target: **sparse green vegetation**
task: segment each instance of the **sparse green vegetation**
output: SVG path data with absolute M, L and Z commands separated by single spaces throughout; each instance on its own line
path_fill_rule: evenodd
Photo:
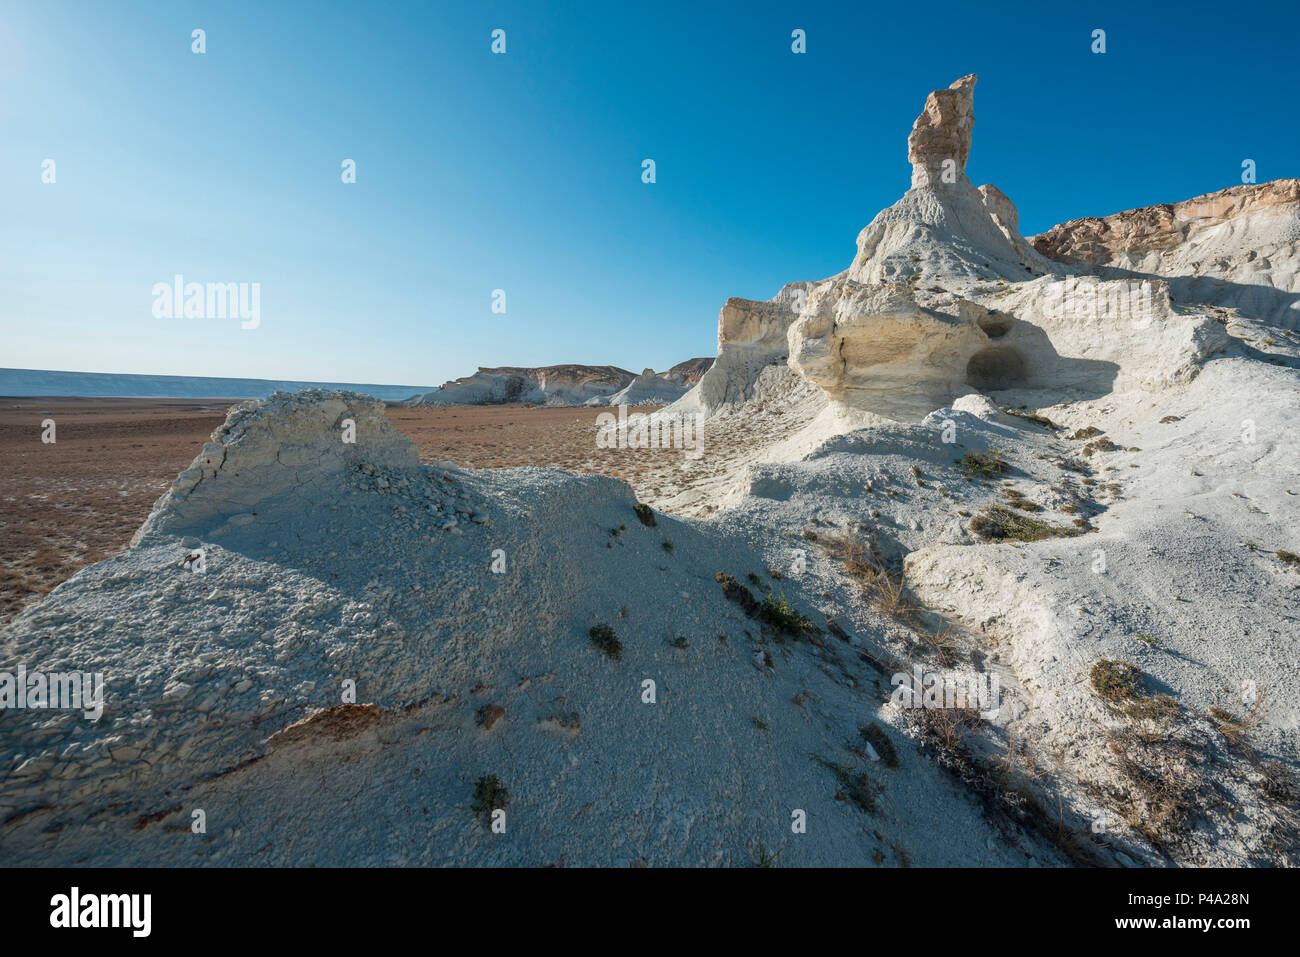
M 1268 692 L 1267 689 L 1260 689 L 1241 715 L 1236 715 L 1218 706 L 1211 707 L 1209 714 L 1215 721 L 1219 731 L 1233 744 L 1239 743 L 1247 733 L 1263 724 L 1270 711 L 1264 707 Z
M 1086 444 L 1081 450 L 1081 454 L 1085 456 L 1091 456 L 1095 451 L 1107 452 L 1116 450 L 1122 448 L 1107 437 L 1102 435 L 1102 437 Z
M 770 591 L 763 600 L 760 610 L 760 618 L 779 632 L 794 637 L 799 637 L 805 634 L 816 633 L 821 631 L 811 620 L 792 606 L 784 596 L 777 597 Z
M 1090 679 L 1093 690 L 1106 705 L 1133 718 L 1166 721 L 1173 718 L 1178 712 L 1179 706 L 1171 697 L 1163 694 L 1147 695 L 1145 689 L 1145 674 L 1135 665 L 1124 660 L 1101 659 L 1091 668 Z
M 724 595 L 727 599 L 739 605 L 747 617 L 754 618 L 759 617 L 760 609 L 759 603 L 750 591 L 725 572 L 719 571 L 714 579 L 721 585 Z
M 755 855 L 754 867 L 759 868 L 775 868 L 781 851 L 779 850 L 774 853 L 768 850 L 765 845 L 760 839 L 757 844 Z
M 1158 847 L 1178 839 L 1195 810 L 1204 782 L 1190 743 L 1181 738 L 1172 736 L 1152 736 L 1129 726 L 1111 732 L 1108 746 L 1114 756 L 1116 767 L 1129 786 L 1108 790 L 1112 805 L 1123 820 Z
M 610 658 L 617 661 L 621 661 L 622 655 L 622 645 L 615 632 L 608 624 L 600 623 L 589 629 L 590 643 L 603 652 Z
M 670 540 L 666 540 L 662 542 L 662 547 L 665 552 L 672 554 L 674 551 L 675 546 Z
M 1139 696 L 1144 693 L 1143 672 L 1136 665 L 1122 660 L 1101 659 L 1093 665 L 1090 674 L 1090 679 L 1094 692 L 1106 703 L 1115 707 Z
M 958 468 L 967 476 L 979 475 L 988 478 L 993 478 L 1008 471 L 1010 467 L 1003 457 L 996 451 L 990 451 L 986 453 L 975 452 L 967 454 L 957 461 Z
M 1059 537 L 1071 537 L 1081 534 L 1081 530 L 1062 526 L 1055 526 L 1041 520 L 1017 514 L 1000 505 L 992 505 L 971 519 L 968 525 L 969 530 L 983 538 L 995 541 L 1012 540 L 1030 542 Z
M 1268 797 L 1279 804 L 1294 806 L 1300 803 L 1300 786 L 1293 771 L 1281 762 L 1273 760 L 1263 766 L 1260 789 Z
M 911 620 L 915 609 L 905 586 L 902 572 L 891 572 L 880 556 L 850 535 L 843 534 L 833 538 L 828 537 L 824 543 L 828 555 L 843 562 L 846 571 L 862 588 L 865 594 L 881 612 L 906 620 Z
M 1042 512 L 1044 507 L 1026 498 L 1022 492 L 1014 488 L 1003 488 L 1002 493 L 1008 504 L 1014 508 L 1028 512 Z
M 634 511 L 642 524 L 648 527 L 655 527 L 657 523 L 653 511 L 649 506 L 642 503 L 637 503 L 634 507 Z
M 1071 435 L 1071 439 L 1076 440 L 1087 440 L 1099 436 L 1103 434 L 1103 430 L 1090 426 L 1078 429 Z
M 1168 721 L 1177 715 L 1179 708 L 1178 703 L 1172 698 L 1164 694 L 1158 694 L 1148 697 L 1142 697 L 1132 702 L 1124 710 L 1131 718 L 1152 720 L 1162 722 Z
M 494 773 L 480 777 L 476 782 L 471 807 L 476 817 L 483 819 L 484 823 L 488 823 L 492 812 L 499 809 L 503 809 L 509 804 L 509 793 Z
M 1291 565 L 1300 565 L 1300 557 L 1294 553 L 1286 550 L 1277 550 L 1275 553 L 1276 557 L 1284 563 Z
M 1034 413 L 1005 407 L 1000 410 L 1006 414 L 1025 419 L 1055 431 L 1059 431 L 1061 427 L 1052 420 L 1044 416 Z

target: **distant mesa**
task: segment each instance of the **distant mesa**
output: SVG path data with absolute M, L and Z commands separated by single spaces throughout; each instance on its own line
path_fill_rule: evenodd
M 713 358 L 696 358 L 678 364 L 660 375 L 648 368 L 639 376 L 621 367 L 569 364 L 540 367 L 480 367 L 475 374 L 444 383 L 438 390 L 410 398 L 401 404 L 414 407 L 457 404 L 484 405 L 520 403 L 554 406 L 639 405 L 661 405 L 673 402 L 697 383 L 713 362 Z

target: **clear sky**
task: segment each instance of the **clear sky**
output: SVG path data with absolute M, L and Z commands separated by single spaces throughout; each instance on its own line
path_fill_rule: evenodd
M 979 74 L 971 180 L 996 183 L 1018 206 L 1026 235 L 1063 220 L 1180 199 L 1241 183 L 1242 159 L 1255 159 L 1259 181 L 1300 175 L 1295 77 L 1300 4 L 1089 3 L 1072 13 L 1050 3 L 792 3 L 368 2 L 4 0 L 0 23 L 0 367 L 433 384 L 485 365 L 616 364 L 637 371 L 715 352 L 717 311 L 728 296 L 768 299 L 787 281 L 823 278 L 848 266 L 859 230 L 910 185 L 905 138 L 927 92 L 972 71 Z M 189 281 L 260 283 L 259 328 L 220 318 L 154 318 L 152 288 L 180 273 Z M 806 30 L 807 54 L 791 53 L 792 29 Z M 1093 29 L 1106 29 L 1107 53 L 1091 53 Z M 341 183 L 342 160 L 356 160 L 356 184 Z M 506 54 L 491 53 L 493 29 L 506 30 Z M 492 290 L 506 290 L 506 314 L 492 314 Z M 206 30 L 206 54 L 192 53 L 192 30 Z M 655 160 L 657 183 L 642 183 L 643 159 Z M 42 183 L 44 160 L 55 160 L 55 183 Z

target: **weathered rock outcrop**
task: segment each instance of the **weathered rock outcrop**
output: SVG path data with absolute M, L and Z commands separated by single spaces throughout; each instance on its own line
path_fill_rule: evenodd
M 903 417 L 920 417 L 972 390 L 966 374 L 971 358 L 992 342 L 980 323 L 1003 335 L 1006 329 L 989 325 L 988 311 L 974 303 L 949 296 L 932 297 L 928 306 L 918 303 L 914 290 L 903 283 L 875 286 L 836 281 L 816 288 L 806 307 L 789 330 L 789 367 L 822 388 L 833 402 Z
M 1056 260 L 1112 278 L 1122 275 L 1156 276 L 1168 279 L 1178 302 L 1207 303 L 1237 309 L 1242 316 L 1291 329 L 1300 328 L 1300 179 L 1284 179 L 1262 184 L 1237 186 L 1175 204 L 1164 204 L 1060 224 L 1030 240 L 1038 251 Z
M 376 436 L 359 428 L 356 469 L 332 471 L 338 415 L 364 415 L 374 404 L 330 393 L 297 395 L 238 410 L 218 433 L 225 466 L 188 489 L 190 506 L 219 487 L 224 499 L 286 468 L 263 456 L 280 435 L 286 448 L 317 447 L 333 479 L 296 486 L 257 504 L 257 522 L 224 532 L 224 514 L 194 521 L 184 536 L 157 529 L 120 555 L 86 569 L 0 631 L 0 696 L 17 662 L 50 673 L 102 673 L 102 713 L 64 708 L 5 710 L 0 721 L 0 844 L 6 864 L 33 866 L 328 866 L 746 864 L 753 858 L 749 835 L 761 832 L 791 792 L 824 828 L 792 844 L 785 860 L 813 866 L 853 866 L 880 844 L 822 766 L 806 759 L 857 733 L 867 665 L 851 661 L 852 677 L 824 670 L 810 643 L 773 668 L 714 579 L 720 568 L 741 572 L 759 561 L 746 537 L 659 515 L 654 530 L 637 521 L 633 492 L 615 479 L 550 469 L 462 470 L 426 466 L 382 468 L 363 458 Z M 917 864 L 1016 863 L 1024 850 L 989 851 L 995 830 L 896 734 L 918 793 L 890 816 Z M 657 674 L 666 688 L 704 689 L 690 707 L 664 707 L 650 727 L 628 677 Z M 505 842 L 483 824 L 477 783 L 490 773 L 510 796 L 510 831 L 531 836 Z M 775 721 L 761 736 L 736 714 L 780 714 L 801 693 L 838 718 L 830 725 Z M 594 622 L 616 626 L 616 661 L 591 646 Z M 664 655 L 662 636 L 690 634 L 692 654 Z M 781 593 L 803 614 L 818 614 L 794 580 Z M 653 764 L 654 775 L 609 773 L 639 763 Z M 194 548 L 207 552 L 202 571 L 183 561 Z M 204 812 L 207 834 L 191 832 L 196 809 Z M 169 493 L 159 510 L 170 514 L 179 496 Z M 487 570 L 499 554 L 507 573 Z
M 930 94 L 908 138 L 913 185 L 897 203 L 877 215 L 858 237 L 858 252 L 847 271 L 819 282 L 789 283 L 768 303 L 729 299 L 719 315 L 719 360 L 681 405 L 711 412 L 756 398 L 760 381 L 786 391 L 788 384 L 764 372 L 779 364 L 821 389 L 831 406 L 913 421 L 971 391 L 1047 390 L 1059 395 L 1098 396 L 1119 388 L 1157 389 L 1185 380 L 1228 341 L 1221 326 L 1204 315 L 1186 315 L 1174 305 L 1182 298 L 1162 279 L 1113 273 L 1088 276 L 1081 269 L 1048 259 L 1042 251 L 1086 245 L 1092 232 L 1107 234 L 1105 224 L 1032 244 L 1020 234 L 1017 207 L 991 183 L 975 188 L 964 173 L 972 143 L 974 74 Z M 1242 206 L 1262 215 L 1265 209 L 1286 205 L 1280 192 L 1276 203 L 1206 203 L 1209 212 L 1227 216 Z M 1162 242 L 1158 217 L 1149 217 L 1151 242 Z
M 932 91 L 928 96 L 923 111 L 918 117 L 908 138 L 908 160 L 913 164 L 912 188 L 932 186 L 942 182 L 955 182 L 957 177 L 963 176 L 970 151 L 974 123 L 973 96 L 977 78 L 974 73 L 954 81 L 948 89 Z M 945 180 L 945 173 L 953 178 Z
M 715 360 L 712 356 L 689 359 L 677 364 L 659 375 L 660 377 L 672 382 L 676 382 L 691 385 L 697 383 L 713 364 Z
M 634 373 L 618 367 L 565 364 L 545 367 L 480 367 L 474 375 L 446 382 L 436 391 L 411 398 L 402 404 L 413 406 L 456 404 L 491 405 L 517 402 L 558 405 L 582 405 L 592 398 L 607 397 L 623 389 L 636 377 Z
M 647 368 L 623 389 L 609 397 L 597 397 L 587 401 L 588 406 L 631 406 L 666 405 L 680 398 L 691 387 L 684 382 L 670 380 L 651 369 Z
M 846 273 L 847 278 L 866 283 L 915 282 L 922 287 L 959 280 L 1006 279 L 1019 281 L 1051 270 L 1051 265 L 1019 235 L 1017 211 L 1009 199 L 991 184 L 976 190 L 966 175 L 974 125 L 973 96 L 976 77 L 972 74 L 955 81 L 949 88 L 930 93 L 908 139 L 908 156 L 912 166 L 911 187 L 896 204 L 878 214 L 858 236 L 858 253 Z
M 663 404 L 674 401 L 699 380 L 713 363 L 713 358 L 696 358 L 677 364 L 661 375 L 646 369 L 641 376 L 615 366 L 590 366 L 571 364 L 532 368 L 520 367 L 481 368 L 473 375 L 444 383 L 438 390 L 406 400 L 402 405 L 417 406 L 460 404 L 481 405 L 523 403 L 559 406 L 638 404 Z M 624 401 L 633 396 L 635 401 Z
M 1151 254 L 1165 255 L 1186 248 L 1187 253 L 1201 253 L 1199 260 L 1211 266 L 1203 241 L 1213 232 L 1233 232 L 1222 227 L 1237 225 L 1239 229 L 1254 227 L 1261 232 L 1270 227 L 1278 232 L 1275 241 L 1300 238 L 1294 224 L 1300 208 L 1300 179 L 1283 179 L 1256 185 L 1240 185 L 1180 202 L 1139 208 L 1101 217 L 1089 217 L 1062 223 L 1029 240 L 1041 254 L 1060 262 L 1104 266 L 1133 266 L 1146 261 Z M 1242 250 L 1243 258 L 1256 259 L 1251 250 Z
M 1046 268 L 1047 264 L 1043 263 L 1039 252 L 1020 234 L 1018 211 L 1010 199 L 995 186 L 991 184 L 986 184 L 977 188 L 991 219 L 1025 262 L 1035 264 L 1040 268 Z
M 786 285 L 772 300 L 763 302 L 737 298 L 728 299 L 720 311 L 718 321 L 718 357 L 689 395 L 690 404 L 711 411 L 731 403 L 742 402 L 753 397 L 755 384 L 762 370 L 774 365 L 784 365 L 788 356 L 787 331 L 807 299 L 808 291 L 815 283 L 797 282 Z
M 419 460 L 415 445 L 387 421 L 384 402 L 356 393 L 325 390 L 307 390 L 297 393 L 276 392 L 266 399 L 247 401 L 233 408 L 225 423 L 216 430 L 189 468 L 179 474 L 136 535 L 137 539 L 152 532 L 181 532 L 199 526 L 211 526 L 214 520 L 224 517 L 228 526 L 239 527 L 256 523 L 258 504 L 293 491 L 301 493 L 320 486 L 338 483 L 345 472 L 361 467 L 396 469 L 417 467 Z

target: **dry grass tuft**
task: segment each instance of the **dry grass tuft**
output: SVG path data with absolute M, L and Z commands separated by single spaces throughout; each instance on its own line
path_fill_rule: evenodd
M 1154 846 L 1161 848 L 1179 839 L 1198 805 L 1204 781 L 1194 747 L 1182 738 L 1154 735 L 1131 726 L 1110 732 L 1108 746 L 1115 758 L 1123 785 L 1110 790 L 1111 804 L 1123 819 Z
M 1232 745 L 1240 744 L 1250 732 L 1264 723 L 1272 709 L 1264 707 L 1268 693 L 1268 688 L 1259 689 L 1253 701 L 1245 711 L 1240 714 L 1235 714 L 1217 705 L 1210 708 L 1210 715 L 1218 729 Z

